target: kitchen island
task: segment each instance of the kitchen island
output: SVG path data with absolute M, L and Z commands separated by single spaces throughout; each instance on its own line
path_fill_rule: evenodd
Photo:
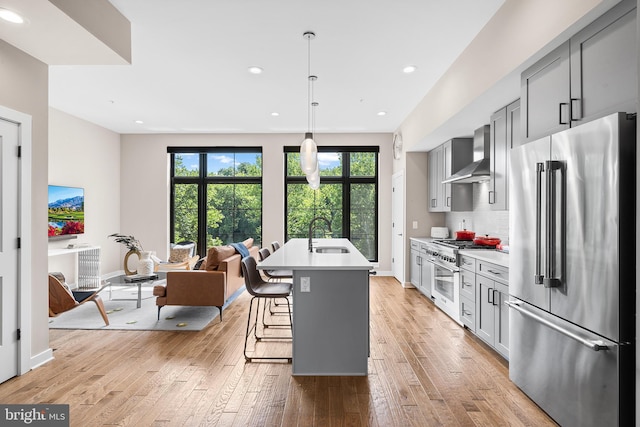
M 308 239 L 292 239 L 259 264 L 258 269 L 275 270 L 293 270 L 293 336 L 292 369 L 293 375 L 367 375 L 369 348 L 369 271 L 373 266 L 355 247 L 348 239 L 313 239 L 313 253 L 308 250 Z

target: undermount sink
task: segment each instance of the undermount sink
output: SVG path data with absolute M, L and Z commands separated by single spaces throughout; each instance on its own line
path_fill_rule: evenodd
M 324 247 L 318 247 L 314 248 L 315 252 L 320 254 L 324 253 L 337 254 L 345 254 L 350 252 L 348 248 L 341 246 L 322 246 Z

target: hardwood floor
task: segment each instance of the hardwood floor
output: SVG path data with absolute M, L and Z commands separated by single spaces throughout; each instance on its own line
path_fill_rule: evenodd
M 200 332 L 84 331 L 50 330 L 50 343 L 56 360 L 0 385 L 0 403 L 66 403 L 70 405 L 71 426 L 195 426 L 199 425 L 240 426 L 474 426 L 520 425 L 531 426 L 556 425 L 509 380 L 507 363 L 470 333 L 457 325 L 414 289 L 403 289 L 394 278 L 374 277 L 371 282 L 371 353 L 368 377 L 292 377 L 290 363 L 246 362 L 242 353 L 249 297 L 246 292 L 224 311 L 224 323 L 216 321 Z M 290 344 L 269 343 L 271 349 L 290 352 Z

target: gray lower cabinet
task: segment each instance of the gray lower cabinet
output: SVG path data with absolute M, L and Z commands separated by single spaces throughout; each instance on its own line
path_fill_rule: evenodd
M 421 279 L 420 264 L 421 260 L 420 253 L 420 246 L 419 242 L 411 240 L 410 263 L 410 281 L 413 286 L 419 289 L 421 285 Z
M 432 276 L 432 264 L 427 261 L 426 247 L 418 241 L 411 239 L 411 255 L 410 276 L 412 285 L 423 294 L 429 298 L 431 298 Z
M 508 309 L 504 302 L 509 298 L 508 285 L 508 269 L 504 267 L 482 261 L 477 261 L 476 266 L 476 335 L 496 350 L 508 360 L 509 336 L 509 316 Z
M 521 78 L 522 133 L 525 143 L 617 111 L 636 112 L 638 57 L 636 19 L 636 0 L 624 0 L 522 73 Z
M 475 259 L 468 257 L 462 256 L 462 268 L 460 271 L 460 315 L 462 323 L 470 330 L 476 334 L 476 286 L 475 263 Z

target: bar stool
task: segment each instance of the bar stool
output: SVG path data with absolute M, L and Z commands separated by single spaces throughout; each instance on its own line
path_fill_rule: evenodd
M 292 279 L 292 270 L 262 270 L 265 275 L 269 281 L 287 279 Z M 271 253 L 268 248 L 261 248 L 258 252 L 259 257 L 260 261 L 263 261 L 271 255 Z
M 257 342 L 264 340 L 291 340 L 293 337 L 263 336 L 258 336 L 258 321 L 260 309 L 260 300 L 278 298 L 282 298 L 287 301 L 289 322 L 288 325 L 279 325 L 292 329 L 292 320 L 291 309 L 288 298 L 292 290 L 292 283 L 284 282 L 268 282 L 264 280 L 257 269 L 256 261 L 253 257 L 249 256 L 241 259 L 241 265 L 247 291 L 252 295 L 249 310 L 245 337 L 244 350 L 245 361 L 251 362 L 254 359 L 279 360 L 286 360 L 290 363 L 292 360 L 292 356 L 254 356 L 252 357 L 247 355 L 247 344 L 249 335 L 252 331 Z M 252 326 L 251 321 L 254 299 L 256 303 L 255 319 Z M 263 301 L 262 313 L 263 323 L 264 324 L 265 301 Z
M 263 274 L 266 276 L 268 281 L 281 281 L 284 279 L 292 279 L 293 274 L 291 270 L 262 270 Z M 269 311 L 271 315 L 278 314 L 282 314 L 282 311 L 277 311 L 272 308 L 272 300 L 273 304 L 276 308 L 282 305 L 277 299 L 269 300 L 268 307 Z M 258 252 L 259 257 L 260 261 L 263 261 L 271 255 L 271 253 L 268 248 L 261 248 Z

